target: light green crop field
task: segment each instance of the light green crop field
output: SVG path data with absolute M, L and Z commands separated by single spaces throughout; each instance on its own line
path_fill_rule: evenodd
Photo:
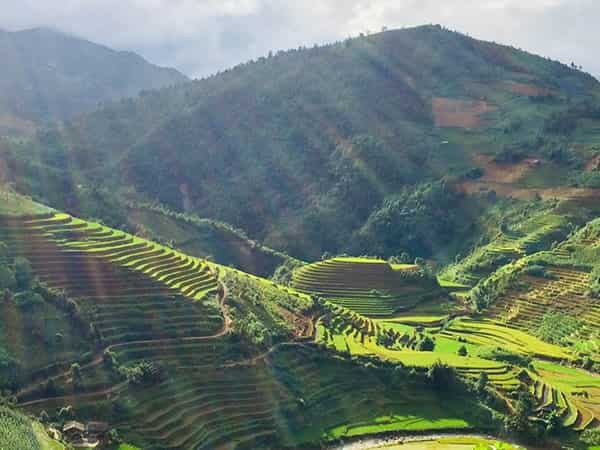
M 33 423 L 33 429 L 39 443 L 41 450 L 64 450 L 65 446 L 61 443 L 50 438 L 47 434 L 42 425 L 38 423 Z
M 332 439 L 396 431 L 400 430 L 405 431 L 429 431 L 455 429 L 466 429 L 470 428 L 470 424 L 466 420 L 449 418 L 427 419 L 422 415 L 409 415 L 405 416 L 397 415 L 391 416 L 382 416 L 366 423 L 352 423 L 343 425 L 329 430 L 326 434 L 327 438 Z M 426 418 L 432 412 L 428 410 L 423 412 Z
M 453 321 L 449 327 L 443 333 L 444 335 L 458 339 L 460 337 L 472 344 L 491 346 L 500 346 L 516 353 L 530 354 L 538 357 L 554 359 L 563 359 L 567 360 L 572 358 L 569 352 L 558 346 L 543 341 L 522 331 L 509 328 L 498 322 L 490 320 L 481 320 L 464 318 Z

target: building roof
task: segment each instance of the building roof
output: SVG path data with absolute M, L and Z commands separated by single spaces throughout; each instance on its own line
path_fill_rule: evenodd
M 63 432 L 67 432 L 69 431 L 76 430 L 74 431 L 84 432 L 86 428 L 85 427 L 82 423 L 75 421 L 67 421 L 63 427 Z
M 91 422 L 87 422 L 87 431 L 90 432 L 104 432 L 108 431 L 109 427 L 108 423 L 104 422 L 95 421 Z

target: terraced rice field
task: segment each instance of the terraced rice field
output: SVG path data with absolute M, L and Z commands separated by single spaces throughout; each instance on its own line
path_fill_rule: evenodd
M 36 219 L 0 219 L 0 240 L 4 241 L 12 255 L 25 257 L 31 262 L 34 274 L 50 287 L 65 290 L 70 297 L 82 299 L 83 309 L 90 312 L 92 321 L 97 329 L 104 344 L 109 345 L 129 340 L 212 334 L 222 323 L 222 318 L 215 312 L 186 300 L 186 293 L 195 296 L 216 290 L 216 280 L 207 267 L 198 261 L 186 261 L 182 258 L 169 255 L 167 251 L 155 251 L 160 257 L 149 262 L 141 248 L 117 244 L 131 239 L 110 230 L 92 226 L 65 216 L 50 216 Z M 110 243 L 115 247 L 104 247 Z
M 196 359 L 197 368 L 184 374 L 169 379 L 141 393 L 133 403 L 133 415 L 131 424 L 126 426 L 133 433 L 152 443 L 153 447 L 180 449 L 212 449 L 227 443 L 236 448 L 242 444 L 251 446 L 253 441 L 270 437 L 276 433 L 275 413 L 276 403 L 287 401 L 287 395 L 269 374 L 263 362 L 259 362 L 256 366 L 240 367 L 234 369 L 220 368 L 206 360 L 201 361 Z M 213 359 L 217 352 L 207 352 Z
M 568 360 L 572 358 L 570 354 L 561 347 L 543 341 L 522 331 L 510 328 L 503 324 L 492 320 L 482 319 L 480 320 L 463 318 L 454 321 L 445 329 L 438 334 L 455 339 L 461 338 L 465 341 L 473 344 L 487 346 L 499 346 L 513 352 L 530 355 L 535 357 L 556 360 Z
M 591 427 L 596 427 L 600 422 L 600 378 L 581 370 L 539 361 L 534 364 L 538 374 L 530 388 L 538 400 L 540 410 L 546 409 L 559 411 L 564 425 L 579 431 Z
M 462 428 L 474 426 L 478 423 L 477 417 L 477 407 L 468 401 L 456 399 L 450 396 L 442 400 L 426 386 L 409 380 L 396 386 L 392 386 L 379 376 L 350 363 L 341 361 L 335 362 L 323 355 L 320 359 L 306 349 L 290 348 L 287 353 L 276 352 L 269 359 L 277 377 L 295 396 L 296 419 L 289 427 L 290 439 L 289 444 L 296 446 L 315 439 L 332 439 L 359 434 L 405 429 L 422 430 L 434 430 L 442 428 Z M 326 415 L 320 411 L 330 411 Z
M 594 330 L 598 330 L 600 326 L 600 303 L 585 295 L 590 281 L 589 273 L 580 270 L 563 267 L 551 267 L 547 270 L 557 279 L 552 279 L 523 276 L 522 280 L 529 286 L 525 289 L 515 289 L 508 292 L 490 308 L 487 315 L 513 328 L 525 330 L 536 329 L 540 324 L 545 314 L 550 311 L 560 312 L 577 318 L 588 328 L 580 330 L 582 335 L 588 334 Z
M 498 234 L 496 238 L 467 257 L 458 265 L 452 266 L 444 272 L 445 277 L 473 285 L 488 276 L 499 266 L 495 265 L 481 267 L 481 261 L 498 259 L 498 264 L 502 265 L 509 261 L 549 248 L 553 241 L 560 241 L 567 236 L 565 217 L 553 214 L 545 214 L 527 220 L 511 229 Z
M 401 340 L 402 348 L 389 349 L 378 344 L 377 337 L 387 326 L 367 319 L 363 324 L 357 316 L 354 326 L 336 327 L 336 323 L 328 324 L 328 328 L 321 324 L 317 324 L 317 340 L 343 353 L 348 353 L 353 356 L 375 356 L 385 360 L 401 363 L 405 366 L 425 370 L 438 361 L 445 363 L 455 368 L 459 374 L 475 379 L 482 372 L 486 372 L 491 382 L 499 389 L 505 391 L 511 391 L 517 388 L 519 384 L 516 371 L 503 363 L 483 359 L 475 357 L 463 357 L 450 352 L 438 351 L 416 351 L 411 348 L 416 342 L 414 336 L 405 341 Z
M 301 292 L 323 297 L 334 303 L 369 317 L 382 317 L 391 316 L 400 311 L 408 309 L 424 299 L 440 294 L 439 286 L 427 286 L 423 283 L 408 280 L 402 275 L 402 271 L 416 271 L 416 266 L 403 266 L 394 268 L 385 261 L 354 258 L 335 258 L 330 260 L 315 263 L 303 267 L 294 272 L 293 281 L 293 287 Z

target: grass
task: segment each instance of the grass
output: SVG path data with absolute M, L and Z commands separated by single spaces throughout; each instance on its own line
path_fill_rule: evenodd
M 464 318 L 453 321 L 443 334 L 457 338 L 461 338 L 472 344 L 488 346 L 500 346 L 513 352 L 527 354 L 542 358 L 546 358 L 558 360 L 568 360 L 573 358 L 569 352 L 558 346 L 543 341 L 522 331 L 510 328 L 500 323 L 490 320 L 468 319 Z
M 36 202 L 31 199 L 7 190 L 0 187 L 0 215 L 13 215 L 36 214 L 42 214 L 52 212 L 51 208 L 42 205 Z
M 472 426 L 465 420 L 452 418 L 449 413 L 454 408 L 446 403 L 444 413 L 441 413 L 439 418 L 423 418 L 426 417 L 431 417 L 432 413 L 431 409 L 423 410 L 423 415 L 389 415 L 376 417 L 369 421 L 364 423 L 351 423 L 340 426 L 327 431 L 326 436 L 330 439 L 335 439 L 365 435 L 383 433 L 397 431 L 428 431 L 458 429 L 468 429 Z
M 61 443 L 50 438 L 47 434 L 43 426 L 37 422 L 33 424 L 33 429 L 38 441 L 40 445 L 41 450 L 64 450 L 65 446 Z
M 26 416 L 18 412 L 11 410 L 4 406 L 0 406 L 0 442 L 2 450 L 21 450 L 25 449 L 36 450 L 64 450 L 63 445 L 49 438 L 44 429 L 39 423 L 34 422 Z

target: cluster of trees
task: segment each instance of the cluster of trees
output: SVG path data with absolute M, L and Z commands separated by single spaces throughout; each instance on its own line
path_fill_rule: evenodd
M 281 310 L 287 310 L 293 313 L 303 314 L 309 312 L 316 307 L 314 300 L 295 296 L 289 294 L 270 283 L 254 279 L 249 275 L 231 272 L 226 272 L 224 280 L 229 290 L 228 302 L 229 312 L 233 321 L 234 332 L 240 338 L 242 344 L 263 348 L 267 348 L 276 343 L 289 339 L 293 332 L 293 325 L 282 314 Z
M 404 190 L 399 194 L 387 198 L 380 207 L 371 214 L 365 224 L 356 235 L 354 239 L 354 245 L 358 247 L 354 253 L 359 253 L 367 251 L 386 256 L 397 255 L 398 249 L 402 249 L 409 254 L 424 257 L 431 256 L 436 249 L 443 248 L 456 234 L 456 230 L 462 228 L 466 218 L 460 214 L 461 209 L 460 205 L 461 197 L 443 181 L 424 184 Z

